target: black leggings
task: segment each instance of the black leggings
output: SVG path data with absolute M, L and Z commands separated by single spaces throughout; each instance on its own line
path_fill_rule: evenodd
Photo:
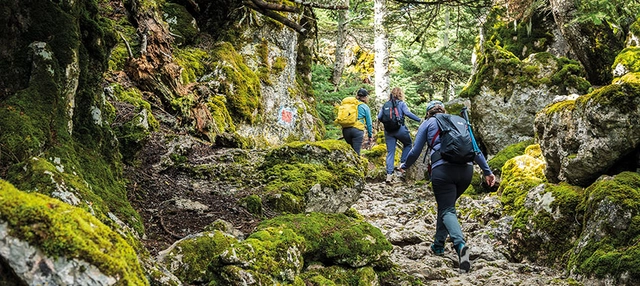
M 439 247 L 443 246 L 448 235 L 456 246 L 461 243 L 466 243 L 457 216 L 455 206 L 457 200 L 464 192 L 470 184 L 473 173 L 473 165 L 469 164 L 459 165 L 455 164 L 445 163 L 434 168 L 431 175 L 433 190 L 437 204 L 437 213 L 436 232 L 434 236 L 434 244 Z
M 362 145 L 364 138 L 364 131 L 354 127 L 349 127 L 347 128 L 343 128 L 342 131 L 343 136 L 347 143 L 351 145 L 357 154 L 360 155 L 360 153 Z

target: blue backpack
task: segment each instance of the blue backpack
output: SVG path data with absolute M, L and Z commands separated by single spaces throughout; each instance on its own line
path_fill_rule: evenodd
M 381 122 L 383 123 L 385 131 L 397 131 L 404 123 L 403 118 L 400 118 L 397 106 L 395 100 L 388 100 L 382 107 L 382 111 Z

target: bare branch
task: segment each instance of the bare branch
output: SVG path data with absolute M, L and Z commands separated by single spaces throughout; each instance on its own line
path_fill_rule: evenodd
M 291 0 L 294 2 L 302 5 L 311 7 L 316 8 L 334 10 L 348 10 L 349 8 L 348 3 L 347 5 L 343 5 L 333 4 L 334 5 L 328 4 L 324 4 L 307 1 L 301 0 Z
M 128 52 L 129 58 L 133 58 L 134 56 L 133 54 L 129 43 L 122 34 L 123 33 L 118 32 L 118 33 L 125 44 Z
M 441 5 L 454 6 L 458 6 L 477 7 L 475 8 L 484 7 L 490 7 L 491 3 L 487 1 L 467 0 L 435 0 L 431 1 L 409 0 L 391 0 L 399 3 L 409 4 L 430 5 Z
M 270 10 L 286 12 L 291 12 L 298 13 L 299 11 L 298 7 L 293 7 L 282 4 L 270 3 L 266 2 L 262 0 L 251 0 L 255 5 L 261 8 L 266 10 Z
M 291 20 L 272 10 L 262 8 L 258 6 L 255 2 L 261 0 L 244 0 L 243 4 L 256 11 L 281 23 L 290 28 L 300 33 L 306 32 L 305 28 Z

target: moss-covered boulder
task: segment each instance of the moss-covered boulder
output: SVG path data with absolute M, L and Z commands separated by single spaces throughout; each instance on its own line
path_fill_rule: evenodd
M 378 285 L 377 271 L 388 270 L 390 263 L 388 259 L 392 246 L 378 229 L 360 219 L 355 219 L 344 214 L 308 213 L 304 214 L 280 216 L 263 222 L 257 227 L 256 231 L 243 240 L 238 240 L 234 237 L 217 230 L 204 232 L 180 240 L 159 255 L 158 260 L 169 268 L 185 283 L 208 283 L 208 285 L 241 285 L 245 284 L 266 285 L 308 285 L 303 282 L 318 283 L 325 285 L 360 285 L 353 282 L 368 281 L 368 285 Z
M 506 211 L 510 214 L 513 214 L 523 206 L 528 191 L 537 186 L 546 182 L 544 172 L 546 164 L 541 155 L 540 146 L 536 145 L 530 145 L 525 151 L 524 155 L 515 157 L 507 161 L 502 168 L 502 181 L 498 193 Z
M 531 54 L 528 58 L 521 60 L 503 47 L 487 43 L 482 54 L 482 64 L 473 76 L 472 80 L 462 92 L 461 96 L 469 97 L 471 101 L 470 114 L 476 136 L 489 154 L 495 154 L 505 146 L 517 143 L 534 137 L 533 123 L 537 112 L 553 101 L 556 96 L 564 94 L 584 94 L 590 85 L 583 77 L 584 73 L 578 62 L 562 58 L 557 58 L 548 53 Z
M 62 284 L 87 285 L 96 283 L 103 285 L 149 285 L 134 249 L 125 241 L 125 237 L 105 225 L 89 213 L 85 211 L 44 195 L 36 193 L 27 193 L 19 190 L 4 180 L 0 180 L 0 257 L 26 285 L 47 284 L 57 285 Z
M 322 212 L 344 212 L 357 200 L 364 187 L 364 180 L 366 173 L 366 160 L 361 159 L 348 144 L 341 140 L 327 140 L 314 142 L 293 142 L 272 150 L 266 155 L 264 163 L 258 170 L 264 174 L 265 185 L 264 190 L 264 202 L 274 209 L 285 212 L 294 213 L 317 211 Z
M 286 215 L 265 221 L 259 225 L 258 229 L 276 228 L 289 229 L 304 238 L 304 250 L 302 254 L 306 261 L 320 261 L 328 265 L 339 265 L 349 267 L 361 267 L 368 266 L 385 267 L 389 264 L 387 259 L 392 247 L 379 229 L 360 219 L 355 219 L 342 214 L 307 213 L 307 214 Z
M 640 147 L 640 82 L 640 72 L 626 74 L 613 84 L 602 87 L 574 100 L 566 100 L 549 105 L 536 115 L 535 128 L 547 165 L 546 176 L 552 182 L 566 181 L 571 184 L 586 187 L 596 180 L 601 174 L 615 174 L 623 170 L 636 170 L 639 166 L 638 159 Z
M 634 285 L 640 278 L 640 174 L 635 172 L 624 172 L 614 176 L 603 176 L 592 185 L 585 189 L 583 198 L 576 210 L 584 213 L 583 219 L 578 222 L 582 224 L 583 231 L 570 254 L 568 268 L 572 274 L 585 282 L 592 278 L 604 279 L 616 285 Z
M 157 257 L 157 261 L 163 265 L 184 283 L 190 284 L 207 282 L 213 280 L 215 275 L 211 273 L 209 267 L 220 263 L 220 254 L 238 240 L 233 236 L 217 230 L 200 233 L 186 237 L 177 241 L 169 248 L 160 252 Z

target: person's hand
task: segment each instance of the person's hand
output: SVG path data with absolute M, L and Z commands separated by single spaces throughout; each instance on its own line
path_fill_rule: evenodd
M 496 179 L 494 174 L 490 174 L 492 175 L 485 176 L 485 180 L 488 186 L 491 187 L 495 184 L 495 179 Z
M 375 138 L 374 137 L 370 137 L 369 140 L 371 144 L 375 143 Z

